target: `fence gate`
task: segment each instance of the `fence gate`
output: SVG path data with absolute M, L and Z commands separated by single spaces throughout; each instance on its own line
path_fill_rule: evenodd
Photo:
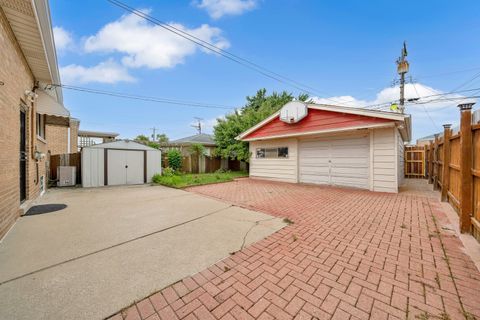
M 405 155 L 404 159 L 405 167 L 405 178 L 426 178 L 426 148 L 422 146 L 405 146 Z

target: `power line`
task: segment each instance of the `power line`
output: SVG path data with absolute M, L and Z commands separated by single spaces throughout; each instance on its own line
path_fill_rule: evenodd
M 416 79 L 435 78 L 436 77 L 447 76 L 449 75 L 463 73 L 478 70 L 480 69 L 480 67 L 476 67 L 472 68 L 466 69 L 452 71 L 448 72 L 435 74 L 431 75 L 420 75 L 419 77 L 415 77 L 415 79 Z
M 425 106 L 426 105 L 422 105 L 424 111 L 436 129 L 439 130 L 439 127 L 433 119 Z M 418 97 L 420 96 L 415 85 L 415 83 L 412 83 L 412 85 Z
M 121 92 L 107 91 L 82 87 L 61 84 L 54 84 L 50 86 L 61 87 L 65 89 L 95 94 L 110 96 L 127 99 L 138 100 L 142 101 L 163 103 L 168 104 L 185 106 L 192 107 L 210 108 L 215 109 L 220 109 L 231 110 L 236 108 L 236 107 L 198 102 L 173 99 L 166 98 L 152 97 L 120 93 Z
M 110 3 L 165 29 L 166 30 L 171 32 L 206 49 L 222 56 L 234 62 L 257 72 L 269 78 L 290 86 L 305 93 L 312 95 L 321 96 L 317 90 L 309 86 L 270 70 L 260 65 L 223 49 L 215 45 L 197 37 L 187 32 L 149 15 L 130 6 L 118 0 L 106 0 Z M 339 101 L 327 98 L 322 98 L 337 103 Z

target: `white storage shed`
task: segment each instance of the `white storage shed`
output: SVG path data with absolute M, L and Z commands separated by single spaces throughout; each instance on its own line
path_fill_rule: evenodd
M 154 174 L 161 173 L 161 151 L 133 141 L 122 140 L 94 145 L 82 148 L 82 187 L 93 187 L 119 185 L 141 184 L 151 182 Z

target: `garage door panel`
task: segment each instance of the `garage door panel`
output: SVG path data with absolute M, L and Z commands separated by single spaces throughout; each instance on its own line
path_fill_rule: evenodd
M 369 188 L 370 143 L 368 135 L 359 137 L 339 137 L 325 138 L 321 141 L 300 141 L 299 182 L 310 183 L 327 184 L 363 188 Z

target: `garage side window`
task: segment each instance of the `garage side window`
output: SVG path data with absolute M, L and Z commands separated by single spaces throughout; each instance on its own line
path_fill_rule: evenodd
M 276 148 L 257 148 L 256 151 L 256 158 L 288 158 L 288 147 L 280 147 Z

